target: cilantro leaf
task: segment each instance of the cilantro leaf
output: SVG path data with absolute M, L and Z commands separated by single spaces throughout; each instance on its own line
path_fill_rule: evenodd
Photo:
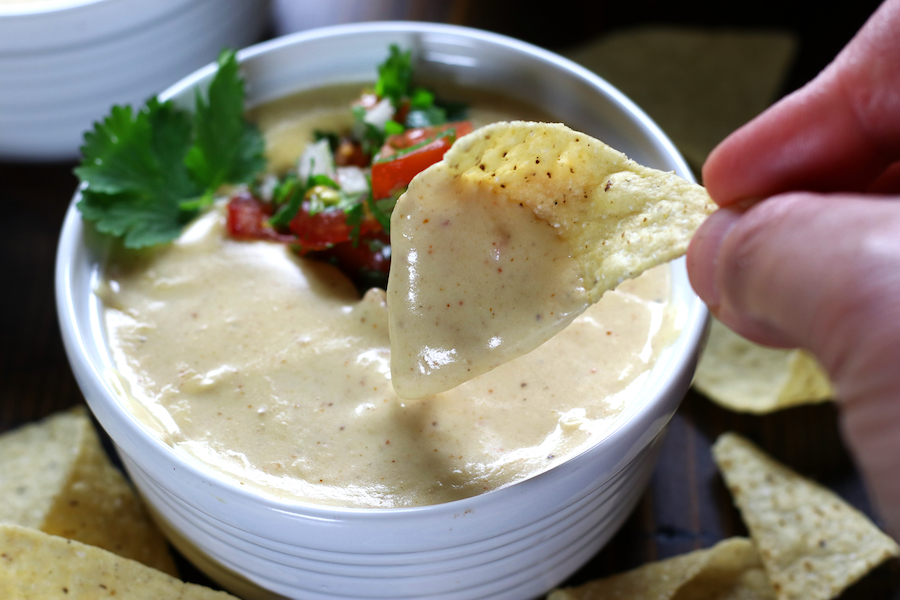
M 196 138 L 185 160 L 188 169 L 195 180 L 208 190 L 214 190 L 225 183 L 247 183 L 265 167 L 264 144 L 262 136 L 254 126 L 246 122 L 243 117 L 244 84 L 240 76 L 235 51 L 225 49 L 218 59 L 219 69 L 208 89 L 206 101 L 197 91 L 195 120 Z
M 315 174 L 308 177 L 307 188 L 315 186 L 325 186 L 338 191 L 340 188 L 339 184 L 325 174 Z
M 409 95 L 412 75 L 411 51 L 402 51 L 395 43 L 389 46 L 389 57 L 378 68 L 378 78 L 375 88 L 375 93 L 381 98 L 390 98 L 393 105 L 398 108 L 404 97 Z
M 435 102 L 435 97 L 432 92 L 424 88 L 419 87 L 413 90 L 410 100 L 410 104 L 413 109 L 421 108 L 422 109 L 433 106 Z
M 351 132 L 354 138 L 360 142 L 364 153 L 370 157 L 374 156 L 381 148 L 385 142 L 386 137 L 385 132 L 373 125 L 365 121 L 366 111 L 362 106 L 354 106 L 351 110 L 354 120 Z
M 435 99 L 435 105 L 444 111 L 448 122 L 460 121 L 468 119 L 468 111 L 469 107 L 467 103 L 463 102 L 440 99 Z
M 358 246 L 360 236 L 361 226 L 365 218 L 365 213 L 363 203 L 360 203 L 353 206 L 348 210 L 345 211 L 346 224 L 351 227 L 350 236 L 354 248 Z
M 279 228 L 287 228 L 301 208 L 304 197 L 303 191 L 298 183 L 290 187 L 291 189 L 287 203 L 281 205 L 277 212 L 269 219 L 269 223 L 274 227 Z
M 313 133 L 315 143 L 323 139 L 328 139 L 329 147 L 333 154 L 336 153 L 340 144 L 340 138 L 338 134 L 334 132 L 315 129 Z
M 274 227 L 288 227 L 301 208 L 307 191 L 316 186 L 323 186 L 337 191 L 334 202 L 327 205 L 320 199 L 313 198 L 309 210 L 310 215 L 320 212 L 333 205 L 337 206 L 343 209 L 351 206 L 350 201 L 356 196 L 348 195 L 341 191 L 339 184 L 325 174 L 310 175 L 304 186 L 295 174 L 291 173 L 275 188 L 273 196 L 273 203 L 280 207 L 274 215 L 268 221 Z
M 98 230 L 123 238 L 127 247 L 140 247 L 170 241 L 178 235 L 184 223 L 191 215 L 183 215 L 180 205 L 182 200 L 198 196 L 203 190 L 190 179 L 183 165 L 190 143 L 191 129 L 190 116 L 169 103 L 160 103 L 153 98 L 144 109 L 134 114 L 130 107 L 115 106 L 108 117 L 95 125 L 94 130 L 85 134 L 82 165 L 74 171 L 86 185 L 78 206 L 85 219 L 96 222 Z
M 159 102 L 155 97 L 136 113 L 128 106 L 114 106 L 108 116 L 85 135 L 82 164 L 74 170 L 83 183 L 82 198 L 77 205 L 84 219 L 94 222 L 99 231 L 123 238 L 126 247 L 137 248 L 169 242 L 176 238 L 185 224 L 212 201 L 213 195 L 222 184 L 248 182 L 265 166 L 263 139 L 257 130 L 243 120 L 243 86 L 233 52 L 224 52 L 220 58 L 220 67 L 210 86 L 207 103 L 198 95 L 196 115 L 179 109 L 171 101 Z
M 405 131 L 405 127 L 401 124 L 393 120 L 389 120 L 385 122 L 384 131 L 386 136 L 389 135 L 400 134 Z

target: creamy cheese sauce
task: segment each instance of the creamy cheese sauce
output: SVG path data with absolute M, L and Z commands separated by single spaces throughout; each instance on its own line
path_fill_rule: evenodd
M 301 259 L 279 244 L 231 240 L 225 235 L 223 211 L 214 210 L 197 221 L 173 245 L 139 255 L 117 256 L 106 266 L 104 282 L 97 291 L 104 304 L 104 320 L 115 370 L 112 376 L 141 419 L 169 444 L 242 485 L 279 498 L 350 507 L 405 507 L 447 502 L 502 487 L 547 469 L 607 435 L 641 386 L 659 352 L 675 338 L 668 266 L 657 268 L 607 294 L 559 334 L 535 350 L 443 394 L 414 401 L 399 399 L 391 384 L 388 320 L 384 291 L 372 290 L 360 301 L 350 283 L 331 266 Z M 290 164 L 297 132 L 317 127 L 315 106 L 299 115 L 286 101 L 254 112 L 266 133 L 272 162 Z M 529 117 L 495 110 L 489 118 Z M 534 256 L 542 268 L 553 268 L 552 258 Z M 341 89 L 326 102 L 343 102 Z M 309 108 L 309 97 L 292 100 Z
M 439 163 L 417 177 L 397 204 L 392 217 L 392 260 L 388 291 L 392 360 L 392 382 L 400 397 L 420 398 L 450 389 L 534 348 L 567 325 L 590 304 L 582 284 L 579 267 L 552 226 L 535 216 L 533 212 L 485 187 L 469 184 L 447 173 L 446 165 Z

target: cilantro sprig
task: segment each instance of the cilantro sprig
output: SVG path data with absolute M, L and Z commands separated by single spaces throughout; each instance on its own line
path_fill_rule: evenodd
M 378 78 L 375 88 L 375 93 L 381 98 L 389 98 L 395 107 L 399 106 L 405 97 L 410 95 L 411 82 L 413 70 L 410 50 L 402 51 L 397 44 L 391 44 L 389 48 L 389 56 L 383 63 L 378 66 Z
M 353 107 L 354 124 L 353 135 L 362 145 L 364 152 L 373 157 L 384 143 L 387 136 L 403 133 L 406 129 L 424 128 L 467 119 L 467 104 L 441 101 L 429 89 L 414 86 L 412 81 L 414 73 L 411 50 L 402 51 L 398 45 L 390 45 L 388 58 L 378 66 L 378 77 L 373 92 L 380 98 L 388 98 L 396 111 L 406 114 L 402 122 L 388 120 L 383 127 L 377 127 L 365 121 L 366 109 L 361 106 Z
M 212 202 L 215 193 L 223 184 L 250 183 L 265 166 L 264 141 L 258 130 L 243 119 L 244 86 L 234 52 L 225 50 L 218 59 L 219 68 L 204 97 L 198 92 L 194 114 L 177 108 L 172 101 L 161 102 L 154 98 L 136 112 L 129 106 L 114 106 L 108 116 L 85 135 L 82 164 L 74 170 L 84 184 L 78 207 L 85 219 L 94 222 L 99 231 L 122 238 L 126 247 L 137 248 L 170 242 L 179 235 L 184 225 Z

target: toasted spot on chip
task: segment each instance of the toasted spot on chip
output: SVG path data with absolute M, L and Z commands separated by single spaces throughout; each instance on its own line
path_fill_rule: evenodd
M 707 342 L 693 384 L 703 394 L 724 407 L 735 411 L 762 414 L 797 405 L 824 402 L 834 397 L 834 391 L 825 372 L 812 355 L 801 349 L 772 349 L 755 344 L 733 332 L 717 320 L 713 320 Z
M 883 533 L 865 516 L 826 488 L 799 475 L 770 457 L 743 437 L 733 433 L 725 433 L 713 445 L 714 457 L 764 563 L 765 568 L 779 599 L 825 600 L 837 597 L 841 592 L 879 564 L 900 553 L 897 543 Z
M 695 230 L 715 206 L 704 189 L 673 174 L 642 166 L 601 142 L 559 124 L 515 121 L 491 124 L 457 140 L 442 160 L 418 175 L 398 202 L 392 218 L 392 263 L 388 289 L 394 389 L 403 397 L 417 398 L 444 391 L 531 350 L 546 341 L 618 283 L 683 254 Z M 461 284 L 472 301 L 437 320 L 431 306 L 444 306 L 438 287 L 447 282 Z M 529 251 L 531 266 L 514 274 L 489 269 L 495 253 L 511 251 Z M 422 216 L 434 212 L 447 227 L 421 227 Z M 542 309 L 556 318 L 542 319 L 536 327 L 533 315 Z M 499 297 L 504 301 L 504 310 L 486 314 Z M 520 205 L 528 214 L 511 215 L 506 207 Z M 427 245 L 438 258 L 428 259 L 418 248 Z M 559 291 L 551 304 L 544 296 Z M 543 176 L 533 169 L 539 163 Z
M 578 587 L 555 590 L 548 596 L 548 600 L 759 600 L 775 599 L 775 594 L 763 568 L 758 554 L 751 540 L 737 537 L 725 540 L 710 548 L 696 551 L 657 562 L 647 564 L 628 572 L 588 583 Z
M 17 524 L 103 548 L 174 575 L 177 571 L 164 538 L 149 517 L 143 505 L 123 476 L 110 462 L 85 411 L 80 408 L 53 415 L 39 422 L 0 435 L 0 522 Z
M 0 567 L 0 598 L 8 599 L 105 598 L 113 597 L 134 600 L 176 599 L 181 600 L 234 600 L 233 596 L 201 586 L 183 582 L 157 570 L 99 548 L 16 525 L 0 524 L 0 545 L 3 549 Z

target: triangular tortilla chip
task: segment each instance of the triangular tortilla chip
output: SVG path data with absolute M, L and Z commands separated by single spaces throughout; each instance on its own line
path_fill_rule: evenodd
M 619 31 L 567 52 L 568 56 L 603 77 L 633 100 L 657 122 L 695 168 L 699 170 L 710 151 L 730 133 L 759 114 L 777 97 L 797 48 L 797 36 L 785 31 L 712 30 L 708 29 L 654 25 Z
M 3 524 L 0 529 L 0 598 L 20 600 L 66 600 L 74 598 L 81 600 L 119 598 L 131 600 L 234 600 L 233 596 L 194 584 L 185 583 L 159 571 L 99 548 L 20 526 Z
M 774 349 L 758 345 L 738 335 L 717 320 L 713 319 L 707 343 L 701 358 L 693 384 L 697 390 L 724 407 L 735 411 L 762 414 L 797 405 L 824 402 L 834 397 L 834 391 L 825 372 L 812 355 L 801 349 Z
M 388 289 L 392 352 L 392 377 L 397 393 L 406 397 L 420 397 L 449 389 L 537 347 L 568 324 L 589 305 L 625 279 L 682 255 L 695 231 L 715 206 L 705 189 L 673 174 L 642 166 L 598 140 L 558 124 L 517 121 L 491 124 L 457 140 L 442 160 L 418 175 L 398 202 L 392 216 L 392 263 Z
M 82 408 L 54 415 L 38 423 L 25 426 L 0 436 L 0 522 L 14 523 L 100 547 L 174 575 L 177 570 L 164 538 L 148 516 L 142 504 L 122 475 L 109 461 L 90 420 Z
M 696 551 L 657 562 L 649 563 L 631 571 L 604 579 L 593 581 L 578 587 L 556 590 L 550 593 L 547 600 L 766 600 L 775 598 L 774 593 L 762 567 L 756 548 L 751 541 L 745 538 L 732 538 L 723 541 L 710 548 Z
M 713 445 L 713 454 L 754 541 L 779 600 L 825 600 L 833 598 L 876 566 L 900 552 L 897 544 L 882 532 L 864 515 L 849 505 L 831 491 L 797 474 L 771 458 L 751 443 L 737 434 L 725 433 Z

